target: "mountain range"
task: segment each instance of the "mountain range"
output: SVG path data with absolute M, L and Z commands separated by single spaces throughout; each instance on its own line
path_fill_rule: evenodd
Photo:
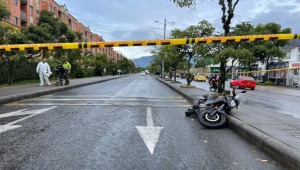
M 132 60 L 136 66 L 137 67 L 141 67 L 145 68 L 149 66 L 152 60 L 152 56 L 142 56 L 142 57 L 135 59 Z

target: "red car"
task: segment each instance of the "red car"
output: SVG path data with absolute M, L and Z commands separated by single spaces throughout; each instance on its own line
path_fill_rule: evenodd
M 256 86 L 256 82 L 254 78 L 249 76 L 242 76 L 238 77 L 238 78 L 231 81 L 230 83 L 230 87 L 235 86 L 240 89 L 241 88 L 251 88 L 251 90 L 254 90 Z

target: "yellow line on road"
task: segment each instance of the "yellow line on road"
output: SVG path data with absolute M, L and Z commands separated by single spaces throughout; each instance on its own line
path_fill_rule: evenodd
M 22 103 L 14 103 L 16 102 L 12 103 L 4 104 L 4 106 L 24 106 L 26 104 Z

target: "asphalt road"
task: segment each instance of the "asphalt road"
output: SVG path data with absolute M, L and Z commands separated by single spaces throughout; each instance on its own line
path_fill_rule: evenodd
M 123 78 L 40 97 L 15 102 L 0 106 L 0 169 L 265 169 L 282 169 L 284 168 L 229 129 L 209 130 L 201 126 L 195 118 L 186 118 L 184 112 L 189 105 L 184 98 L 150 76 L 135 75 Z

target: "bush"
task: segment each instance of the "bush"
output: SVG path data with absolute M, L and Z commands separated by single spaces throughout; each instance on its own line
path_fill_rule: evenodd
M 87 69 L 79 67 L 75 67 L 77 68 L 73 70 L 73 74 L 75 75 L 75 78 L 79 78 L 92 77 L 95 75 L 94 70 L 95 69 Z
M 7 61 L 9 60 L 2 61 L 2 63 L 0 65 L 0 84 L 11 84 L 14 82 L 21 81 L 25 80 L 38 79 L 38 74 L 36 73 L 36 69 L 37 63 L 28 61 L 24 56 L 19 56 L 21 57 L 15 58 L 14 59 Z
M 75 78 L 82 78 L 86 76 L 86 73 L 84 69 L 79 67 L 78 68 L 77 67 L 75 71 L 74 69 L 74 72 Z
M 264 85 L 274 85 L 274 83 L 270 81 L 266 81 L 268 82 L 264 82 Z

